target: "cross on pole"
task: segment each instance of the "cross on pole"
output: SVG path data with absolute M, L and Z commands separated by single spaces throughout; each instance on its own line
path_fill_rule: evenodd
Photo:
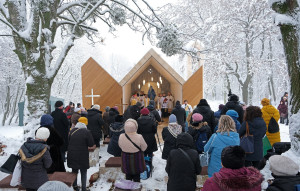
M 100 95 L 94 95 L 93 93 L 93 89 L 91 89 L 91 95 L 85 95 L 85 97 L 91 97 L 92 99 L 92 105 L 94 105 L 94 97 L 100 97 Z

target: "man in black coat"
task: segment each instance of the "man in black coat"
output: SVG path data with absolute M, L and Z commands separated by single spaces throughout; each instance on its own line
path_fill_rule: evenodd
M 65 161 L 65 152 L 67 151 L 68 145 L 69 124 L 69 121 L 66 115 L 63 111 L 63 102 L 61 101 L 57 101 L 55 104 L 55 111 L 52 112 L 51 115 L 53 117 L 53 121 L 54 127 L 59 134 L 64 140 L 64 143 L 62 147 L 60 148 L 63 161 Z
M 214 132 L 214 127 L 215 129 L 216 123 L 214 113 L 211 109 L 206 99 L 201 99 L 197 107 L 193 112 L 193 114 L 196 113 L 198 113 L 202 115 L 203 117 L 203 122 L 207 122 L 210 128 L 211 128 L 211 132 Z M 190 122 L 192 123 L 192 117 Z
M 180 125 L 181 125 L 183 133 L 185 131 L 185 127 L 186 115 L 185 109 L 182 108 L 180 102 L 178 101 L 176 101 L 176 104 L 174 109 L 173 109 L 171 114 L 174 114 L 175 115 L 177 119 L 177 123 Z
M 150 112 L 150 115 L 154 116 L 155 120 L 155 121 L 160 122 L 161 122 L 161 118 L 158 112 L 155 108 L 155 102 L 154 100 L 150 100 L 149 105 L 148 104 L 147 108 Z
M 94 142 L 96 145 L 96 147 L 100 147 L 100 140 L 102 136 L 102 130 L 104 123 L 103 119 L 102 118 L 102 113 L 100 110 L 100 106 L 96 104 L 92 108 L 87 111 L 88 113 L 87 120 L 88 118 L 88 123 L 87 127 L 91 132 L 93 136 L 94 140 Z
M 169 180 L 168 178 L 167 189 L 169 191 L 195 191 L 196 187 L 197 175 L 199 175 L 201 171 L 199 156 L 197 151 L 193 149 L 193 139 L 191 135 L 187 133 L 182 133 L 177 136 L 176 149 L 172 149 L 167 160 L 167 164 L 165 169 L 168 174 Z
M 226 104 L 223 108 L 221 112 L 221 115 L 225 115 L 228 110 L 235 110 L 238 114 L 239 116 L 237 120 L 240 122 L 241 125 L 243 123 L 244 111 L 242 107 L 241 105 L 240 107 L 239 101 L 239 97 L 237 95 L 233 94 L 231 94 L 229 98 L 227 103 Z
M 142 105 L 140 102 L 137 102 L 136 105 L 129 106 L 124 113 L 123 118 L 124 116 L 124 122 L 123 120 L 124 124 L 127 120 L 127 119 L 131 118 L 135 120 L 136 120 L 140 117 L 140 113 Z

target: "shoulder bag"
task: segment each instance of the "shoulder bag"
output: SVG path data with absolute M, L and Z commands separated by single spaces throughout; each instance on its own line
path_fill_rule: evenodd
M 249 129 L 248 122 L 246 122 L 246 134 L 242 137 L 241 137 L 240 141 L 240 145 L 244 150 L 246 154 L 250 154 L 254 153 L 254 142 L 253 135 L 250 135 Z
M 211 143 L 209 148 L 207 152 L 203 152 L 205 153 L 199 155 L 200 163 L 202 167 L 207 166 L 208 166 L 209 161 L 210 157 L 210 153 L 209 155 L 211 147 L 214 141 L 217 136 L 217 134 L 215 134 L 215 136 L 213 138 L 212 143 Z

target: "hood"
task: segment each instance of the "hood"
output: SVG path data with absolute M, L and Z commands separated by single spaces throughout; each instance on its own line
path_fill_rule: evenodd
M 149 122 L 150 121 L 154 120 L 148 115 L 143 115 L 145 116 L 141 116 L 138 120 L 138 123 L 142 126 L 147 126 L 147 125 Z
M 27 157 L 25 158 L 30 158 L 38 154 L 46 148 L 47 148 L 46 142 L 40 140 L 36 140 L 32 138 L 28 138 L 26 142 L 21 146 L 21 149 L 24 154 Z
M 277 111 L 277 110 L 274 106 L 270 105 L 266 105 L 268 106 L 264 106 L 263 105 L 262 110 L 271 115 L 275 114 Z
M 147 107 L 150 112 L 154 110 L 155 108 L 155 106 L 153 105 L 148 105 Z
M 102 115 L 102 112 L 96 109 L 90 109 L 86 112 L 88 112 L 88 116 L 93 116 L 98 114 Z
M 240 141 L 239 134 L 235 132 L 229 132 L 229 136 L 227 132 L 226 132 L 222 134 L 221 133 L 217 133 L 218 139 L 217 137 L 214 141 L 216 144 L 217 145 L 221 144 L 229 146 L 230 145 L 239 145 L 240 143 Z
M 109 113 L 110 116 L 118 115 L 120 113 L 114 108 L 110 108 Z
M 198 105 L 197 106 L 197 107 L 202 106 L 206 106 L 210 107 L 206 99 L 201 99 Z
M 253 167 L 244 167 L 239 169 L 220 168 L 222 169 L 218 173 L 214 173 L 213 178 L 214 182 L 223 190 L 229 191 L 244 190 L 254 188 L 260 185 L 264 179 L 262 174 L 256 169 Z
M 119 132 L 123 130 L 124 130 L 124 124 L 121 122 L 115 122 L 110 125 L 110 130 L 114 132 Z
M 235 110 L 233 109 L 237 108 L 237 106 L 241 107 L 237 101 L 229 101 L 226 103 L 226 107 L 230 110 Z
M 53 117 L 51 115 L 47 114 L 45 116 L 44 114 L 41 118 L 40 125 L 43 126 L 52 126 L 53 124 Z
M 136 120 L 130 118 L 127 120 L 126 121 L 124 125 L 125 133 L 136 133 L 138 128 L 138 124 L 137 124 Z
M 270 100 L 268 98 L 264 98 L 261 100 L 261 104 L 264 106 L 270 105 Z
M 193 148 L 194 145 L 193 138 L 190 134 L 186 133 L 182 133 L 177 136 L 176 145 L 177 148 Z
M 229 110 L 226 112 L 226 116 L 227 115 L 233 118 L 237 119 L 239 117 L 238 113 L 234 110 Z
M 237 102 L 239 101 L 239 97 L 237 95 L 233 94 L 231 94 L 228 100 L 228 101 L 232 101 Z
M 197 105 L 196 111 L 197 111 L 203 115 L 204 115 L 210 112 L 211 110 L 209 106 L 201 106 Z
M 192 126 L 193 129 L 198 130 L 201 132 L 205 131 L 207 129 L 203 128 L 201 128 L 208 125 L 208 123 L 206 122 L 202 122 L 200 123 L 193 123 Z
M 180 103 L 178 104 L 177 105 L 176 103 L 175 108 L 179 110 L 180 109 L 182 108 Z
M 80 122 L 78 122 L 75 127 L 76 128 L 87 128 L 87 127 L 84 123 Z

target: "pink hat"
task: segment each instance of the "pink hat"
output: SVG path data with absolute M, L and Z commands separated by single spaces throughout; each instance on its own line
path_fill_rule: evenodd
M 203 120 L 203 116 L 202 115 L 198 113 L 194 113 L 192 116 L 193 123 L 194 122 L 201 122 Z
M 113 108 L 118 111 L 118 107 L 116 106 L 113 107 Z

